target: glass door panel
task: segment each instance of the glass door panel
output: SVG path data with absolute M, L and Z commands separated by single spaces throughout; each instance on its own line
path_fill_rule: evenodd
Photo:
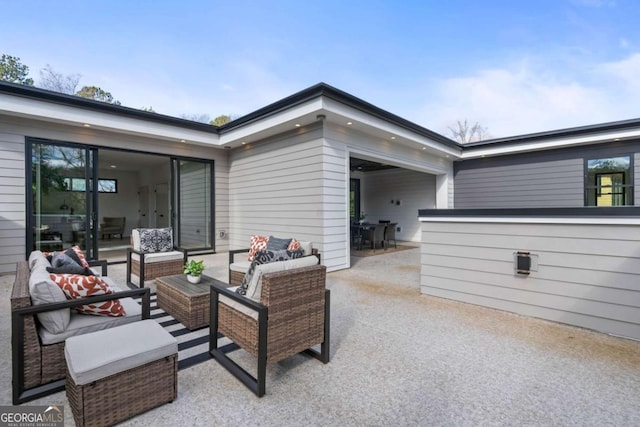
M 175 220 L 176 240 L 180 248 L 188 250 L 205 250 L 213 248 L 212 204 L 212 163 L 180 159 L 174 159 L 174 188 L 178 191 L 174 191 L 174 197 L 173 210 L 178 214 L 174 216 Z
M 90 175 L 91 167 L 91 151 L 83 148 L 36 142 L 32 144 L 31 174 L 30 226 L 33 231 L 30 241 L 30 250 L 52 251 L 67 248 L 73 245 L 79 245 L 91 259 L 91 252 L 86 249 L 90 248 L 92 223 L 92 196 Z

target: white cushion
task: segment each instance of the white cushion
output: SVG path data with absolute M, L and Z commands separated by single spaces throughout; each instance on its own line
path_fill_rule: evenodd
M 281 261 L 257 265 L 255 268 L 254 273 L 247 288 L 246 296 L 255 301 L 260 302 L 262 286 L 262 278 L 264 274 L 268 273 L 284 271 L 305 267 L 312 266 L 318 264 L 318 259 L 315 255 L 285 261 Z
M 219 302 L 228 306 L 254 319 L 258 320 L 258 312 L 242 304 L 223 295 L 219 295 Z M 233 287 L 227 288 L 230 290 L 235 292 L 238 287 L 239 286 Z
M 229 267 L 231 271 L 246 273 L 251 265 L 251 261 L 244 260 L 246 261 L 240 261 L 232 263 Z
M 312 242 L 308 241 L 298 241 L 300 245 L 300 247 L 303 251 L 303 253 L 306 257 L 306 255 L 311 255 L 312 253 L 313 245 L 312 247 Z
M 50 279 L 50 274 L 45 270 L 39 268 L 37 263 L 34 269 L 30 274 L 29 283 L 29 293 L 34 306 L 41 305 L 47 303 L 63 302 L 68 301 L 64 293 L 57 284 Z M 63 332 L 68 327 L 70 320 L 70 309 L 66 308 L 37 314 L 37 318 L 44 329 L 53 334 L 57 334 Z
M 65 356 L 70 376 L 77 385 L 87 384 L 112 375 L 176 354 L 178 350 L 177 340 L 154 320 L 146 320 L 84 335 L 71 337 L 65 343 Z
M 183 252 L 177 251 L 172 251 L 170 252 L 166 252 L 150 253 L 144 254 L 144 258 L 145 264 L 149 263 L 167 261 L 175 260 L 179 260 L 184 258 Z M 132 259 L 139 261 L 140 259 L 140 255 L 136 254 L 137 253 L 132 253 Z
M 134 250 L 139 251 L 140 251 L 140 234 L 138 229 L 132 229 L 131 234 L 131 244 Z
M 28 261 L 29 269 L 33 270 L 35 265 L 39 262 L 43 262 L 43 261 L 49 264 L 48 266 L 51 266 L 49 262 L 44 255 L 42 251 L 38 250 L 35 250 L 30 253 Z

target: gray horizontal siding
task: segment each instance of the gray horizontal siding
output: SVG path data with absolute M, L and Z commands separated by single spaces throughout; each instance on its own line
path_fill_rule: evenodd
M 584 192 L 583 161 L 579 159 L 570 159 L 522 165 L 515 165 L 488 167 L 480 169 L 472 169 L 460 170 L 456 173 L 454 180 L 454 207 L 459 208 L 493 208 L 516 207 L 568 207 L 584 205 Z
M 421 293 L 485 306 L 588 328 L 640 340 L 640 234 L 635 226 L 625 225 L 525 224 L 423 222 L 421 253 Z M 517 275 L 514 271 L 514 252 L 519 250 L 528 251 L 537 256 L 538 268 L 528 276 Z
M 629 155 L 634 158 L 633 180 L 635 205 L 640 204 L 640 164 L 639 166 L 640 141 L 632 140 L 565 148 L 461 161 L 454 163 L 454 208 L 515 208 L 538 207 L 575 207 L 584 206 L 584 160 Z

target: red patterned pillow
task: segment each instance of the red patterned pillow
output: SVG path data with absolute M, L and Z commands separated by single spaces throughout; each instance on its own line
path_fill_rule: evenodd
M 268 237 L 266 236 L 251 235 L 250 244 L 250 248 L 248 260 L 252 261 L 257 251 L 265 250 L 267 247 Z
M 67 299 L 76 299 L 93 296 L 111 294 L 113 293 L 107 283 L 97 276 L 89 276 L 74 274 L 51 274 L 50 277 L 63 291 Z M 76 311 L 87 314 L 118 317 L 125 316 L 126 313 L 119 300 L 113 300 L 76 307 Z
M 290 243 L 287 248 L 288 251 L 296 251 L 301 249 L 300 243 L 295 239 L 292 239 Z

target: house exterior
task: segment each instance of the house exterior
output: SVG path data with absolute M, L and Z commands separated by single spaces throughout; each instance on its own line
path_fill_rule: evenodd
M 0 272 L 13 272 L 17 260 L 25 259 L 33 248 L 74 243 L 88 229 L 87 252 L 96 256 L 99 226 L 104 217 L 126 217 L 126 236 L 136 226 L 173 225 L 179 244 L 190 251 L 223 251 L 247 246 L 251 233 L 289 236 L 312 241 L 323 254 L 323 261 L 331 271 L 349 267 L 350 179 L 360 180 L 362 194 L 389 194 L 371 198 L 361 206 L 374 221 L 393 214 L 403 227 L 397 238 L 419 241 L 421 232 L 416 209 L 452 207 L 453 162 L 463 150 L 457 143 L 327 85 L 318 84 L 221 127 L 217 127 L 9 83 L 0 83 L 0 191 L 5 196 L 0 208 Z M 394 167 L 365 174 L 349 167 L 353 157 Z M 65 184 L 66 191 L 51 190 L 48 175 L 54 171 Z M 104 189 L 117 184 L 118 192 L 106 193 Z M 116 163 L 134 163 L 124 170 Z M 399 202 L 391 207 L 389 198 Z
M 8 83 L 0 85 L 0 273 L 13 273 L 17 261 L 25 259 L 31 250 L 73 243 L 84 245 L 90 257 L 100 257 L 99 224 L 105 216 L 126 218 L 125 237 L 136 226 L 173 226 L 176 242 L 191 253 L 222 252 L 247 246 L 251 234 L 289 236 L 314 242 L 330 272 L 350 267 L 350 222 L 365 211 L 368 221 L 389 220 L 399 223 L 398 240 L 421 242 L 421 289 L 423 293 L 562 322 L 640 340 L 640 232 L 639 182 L 640 120 L 630 120 L 462 145 L 330 86 L 320 83 L 219 127 Z M 518 269 L 518 259 L 527 258 L 526 271 Z

